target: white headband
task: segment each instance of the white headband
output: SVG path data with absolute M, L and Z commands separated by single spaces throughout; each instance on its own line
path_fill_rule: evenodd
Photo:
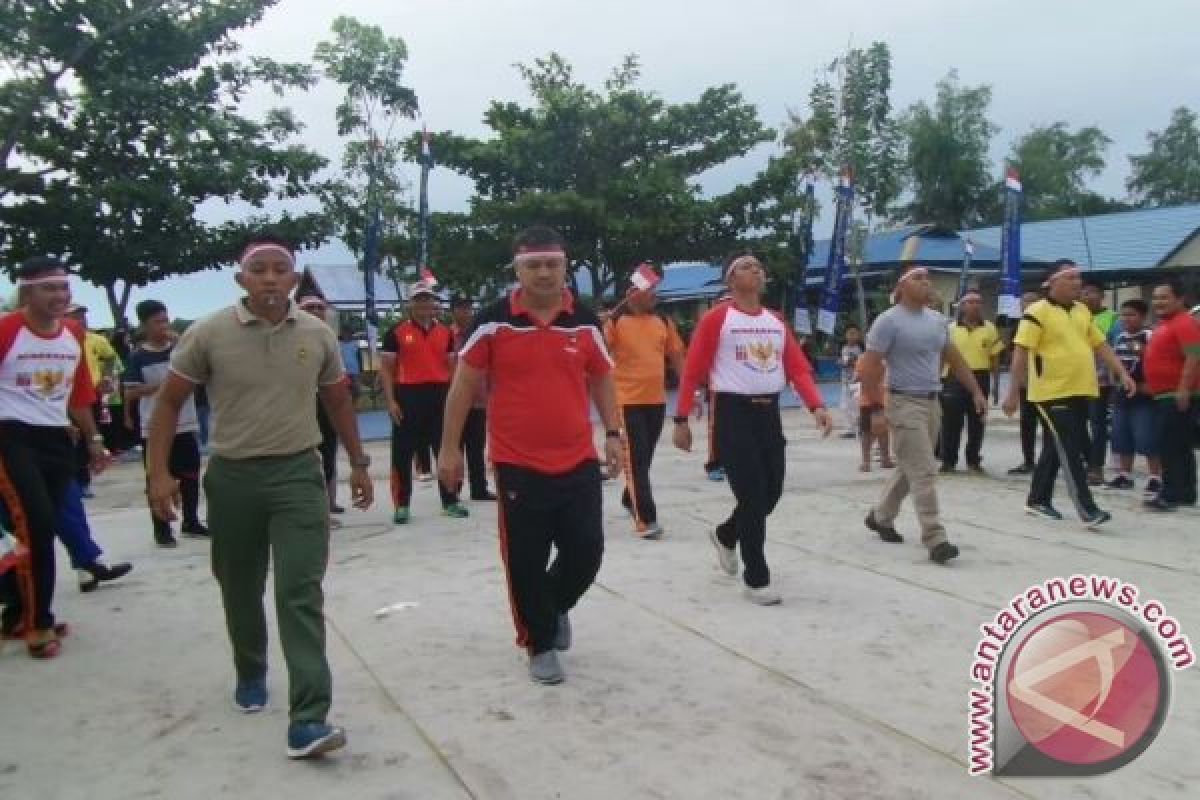
M 910 278 L 916 276 L 928 276 L 928 270 L 923 267 L 914 267 L 903 273 L 899 278 L 896 285 L 891 294 L 891 299 L 893 303 L 898 301 L 900 289 L 903 283 Z
M 293 253 L 285 247 L 274 243 L 267 242 L 252 245 L 245 250 L 242 255 L 239 262 L 240 266 L 245 267 L 251 258 L 256 255 L 263 252 L 271 251 L 279 253 L 285 256 L 290 264 L 294 267 L 295 261 Z
M 1080 267 L 1076 266 L 1075 267 L 1065 268 L 1053 274 L 1042 284 L 1043 288 L 1048 288 L 1052 282 L 1062 277 L 1071 276 L 1081 274 L 1082 270 Z
M 42 285 L 53 283 L 69 283 L 70 275 L 62 275 L 60 276 L 47 276 L 32 278 L 19 278 L 17 282 L 18 287 Z
M 724 279 L 727 280 L 739 264 L 746 259 L 754 259 L 757 263 L 758 259 L 753 255 L 749 254 L 745 254 L 734 259 L 730 264 L 725 273 Z

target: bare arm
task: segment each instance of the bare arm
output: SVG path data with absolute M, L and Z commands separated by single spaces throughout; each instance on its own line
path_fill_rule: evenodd
M 667 354 L 668 363 L 673 371 L 681 380 L 685 364 L 685 356 L 683 352 L 671 352 Z
M 483 370 L 473 367 L 464 360 L 460 360 L 454 373 L 445 405 L 441 443 L 440 448 L 443 453 L 456 452 L 461 449 L 461 435 L 474 400 L 484 383 L 486 374 Z
M 969 391 L 973 397 L 983 397 L 973 372 L 956 347 L 948 341 L 943 353 L 943 357 L 957 381 Z
M 128 383 L 124 385 L 125 400 L 128 402 L 135 402 L 143 398 L 153 396 L 158 392 L 159 384 Z
M 608 437 L 607 432 L 619 430 L 621 426 L 614 382 L 611 371 L 601 376 L 594 376 L 589 379 L 589 388 L 592 400 L 596 407 L 606 429 L 605 446 L 605 458 L 609 478 L 615 478 L 620 473 L 623 453 L 621 438 Z
M 861 390 L 866 397 L 877 398 L 883 397 L 883 357 L 880 352 L 868 350 L 860 357 L 861 373 Z
M 379 375 L 381 383 L 381 389 L 386 403 L 389 407 L 395 403 L 394 394 L 394 380 L 396 356 L 392 353 L 381 352 L 379 354 Z
M 174 372 L 169 372 L 166 379 L 161 385 L 148 429 L 146 452 L 147 494 L 152 513 L 160 519 L 171 522 L 176 516 L 173 508 L 176 483 L 169 471 L 169 454 L 177 429 L 179 415 L 182 407 L 195 388 L 195 384 Z

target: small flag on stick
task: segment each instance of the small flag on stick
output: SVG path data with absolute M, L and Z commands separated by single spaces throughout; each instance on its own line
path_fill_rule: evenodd
M 652 265 L 645 263 L 640 264 L 631 277 L 631 281 L 634 287 L 641 291 L 647 291 L 652 289 L 661 282 L 661 277 L 654 269 Z

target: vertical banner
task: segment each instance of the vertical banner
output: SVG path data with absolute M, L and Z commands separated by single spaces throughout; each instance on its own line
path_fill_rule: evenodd
M 830 245 L 821 307 L 817 318 L 817 329 L 827 334 L 834 333 L 840 305 L 841 286 L 845 278 L 846 262 L 846 243 L 850 220 L 853 212 L 854 194 L 851 170 L 845 169 L 839 179 L 835 199 L 836 211 L 834 227 Z
M 379 260 L 381 221 L 380 211 L 377 204 L 370 215 L 364 239 L 363 276 L 364 290 L 364 315 L 368 346 L 369 363 L 375 364 L 378 320 L 374 280 Z
M 957 299 L 961 299 L 966 292 L 969 282 L 971 267 L 971 262 L 974 251 L 974 243 L 968 236 L 963 241 L 964 254 L 962 268 L 961 268 L 958 288 Z
M 807 305 L 807 274 L 813 248 L 813 220 L 815 209 L 815 178 L 811 173 L 804 176 L 804 204 L 802 212 L 797 212 L 793 217 L 793 251 L 797 256 L 793 295 L 793 327 L 796 332 L 805 335 L 812 335 L 812 321 Z
M 1021 273 L 1021 244 L 1020 239 L 1022 188 L 1017 170 L 1011 167 L 1007 171 L 1005 183 L 1004 213 L 1001 236 L 1000 289 L 998 301 L 998 316 L 1013 319 L 1020 319 Z
M 419 230 L 418 234 L 419 248 L 417 268 L 418 273 L 429 265 L 429 218 L 428 185 L 429 173 L 433 166 L 433 161 L 430 145 L 430 137 L 427 129 L 423 128 L 420 161 L 421 170 L 420 177 L 419 202 Z

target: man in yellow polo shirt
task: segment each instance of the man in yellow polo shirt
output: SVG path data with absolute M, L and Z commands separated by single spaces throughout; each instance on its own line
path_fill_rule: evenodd
M 614 362 L 614 377 L 624 436 L 626 486 L 621 499 L 622 504 L 634 517 L 636 534 L 644 538 L 656 539 L 662 535 L 649 477 L 649 471 L 665 419 L 665 367 L 668 360 L 678 376 L 683 374 L 684 345 L 674 324 L 669 318 L 656 312 L 656 295 L 653 289 L 641 290 L 631 286 L 623 304 L 610 317 L 603 330 Z
M 1043 285 L 1047 296 L 1026 309 L 1014 339 L 1013 377 L 1003 408 L 1010 417 L 1018 408 L 1021 376 L 1028 376 L 1028 400 L 1033 404 L 1051 437 L 1036 463 L 1026 506 L 1027 514 L 1060 521 L 1063 517 L 1050 503 L 1060 463 L 1064 468 L 1069 493 L 1083 522 L 1093 530 L 1111 519 L 1111 515 L 1097 507 L 1088 486 L 1086 463 L 1089 448 L 1088 423 L 1088 400 L 1099 395 L 1094 356 L 1099 356 L 1130 397 L 1136 393 L 1136 386 L 1092 320 L 1091 311 L 1079 301 L 1082 285 L 1081 270 L 1069 259 L 1061 259 L 1052 266 Z
M 967 290 L 959 300 L 957 320 L 949 326 L 950 338 L 972 372 L 981 392 L 987 397 L 995 385 L 999 355 L 1004 351 L 1004 345 L 994 324 L 983 318 L 982 298 L 978 290 L 973 288 Z M 986 415 L 977 413 L 970 392 L 958 382 L 947 367 L 943 368 L 941 451 L 942 473 L 953 472 L 957 464 L 962 431 L 965 423 L 967 430 L 965 457 L 968 471 L 982 474 L 981 449 L 984 436 Z

